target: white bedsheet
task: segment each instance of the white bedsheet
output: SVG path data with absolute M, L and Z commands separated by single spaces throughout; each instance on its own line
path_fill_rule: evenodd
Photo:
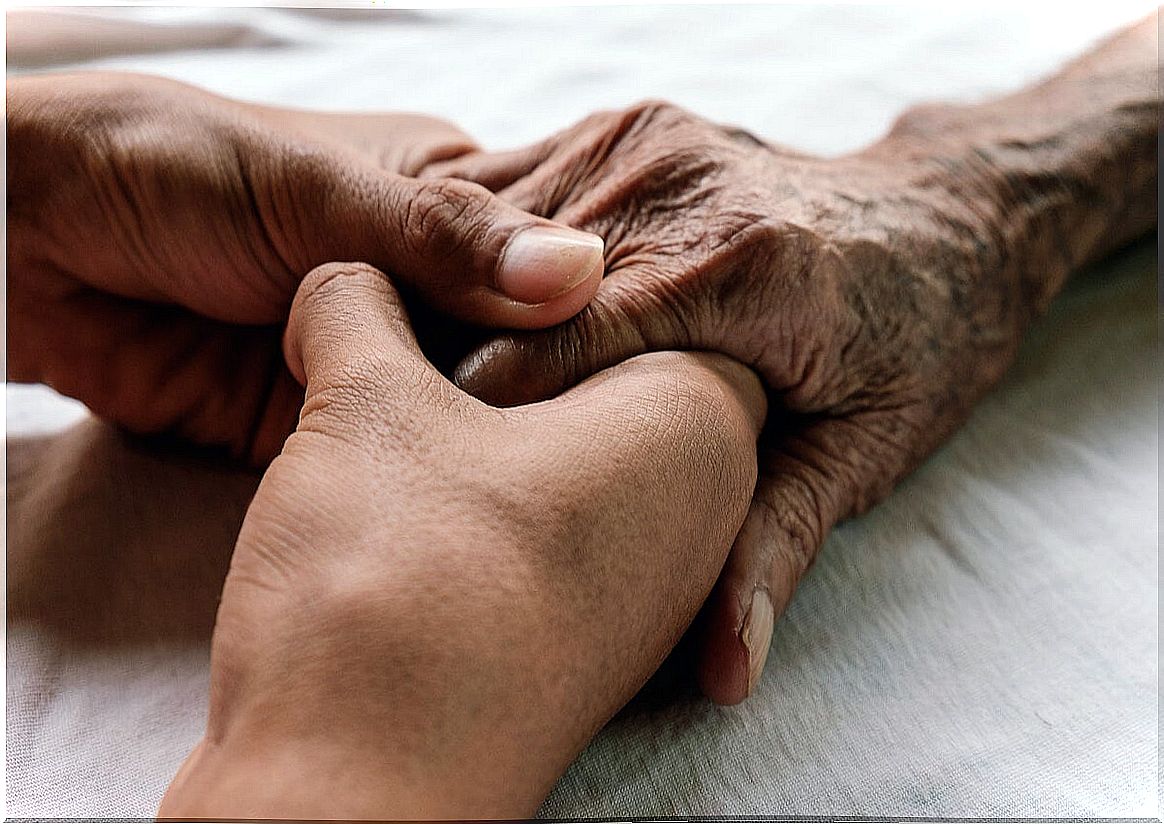
M 1155 242 L 1145 242 L 1077 279 L 1033 332 L 1016 367 L 955 438 L 876 510 L 836 530 L 776 632 L 767 670 L 754 698 L 737 708 L 716 708 L 682 685 L 652 689 L 616 718 L 566 774 L 542 810 L 552 817 L 731 815 L 1001 816 L 1158 816 L 1158 315 Z M 1103 2 L 1056 11 L 1048 7 L 673 7 L 384 13 L 320 13 L 264 9 L 137 9 L 135 19 L 246 24 L 284 44 L 107 58 L 87 65 L 167 74 L 235 96 L 288 105 L 422 111 L 452 118 L 490 148 L 535 140 L 597 109 L 658 96 L 812 152 L 844 152 L 876 137 L 907 104 L 936 97 L 968 98 L 1008 90 L 1031 80 L 1152 6 Z M 9 817 L 147 816 L 204 722 L 207 638 L 89 646 L 63 640 L 49 603 L 8 625 L 7 813 Z M 85 413 L 44 389 L 8 386 L 8 438 L 60 428 Z M 146 577 L 133 586 L 162 586 Z

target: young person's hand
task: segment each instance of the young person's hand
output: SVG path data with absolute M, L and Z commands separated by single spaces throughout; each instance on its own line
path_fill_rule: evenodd
M 99 415 L 138 432 L 173 432 L 201 443 L 220 445 L 259 464 L 271 458 L 294 427 L 303 395 L 284 367 L 279 339 L 297 284 L 315 265 L 338 258 L 372 261 L 444 313 L 488 327 L 531 328 L 552 325 L 576 313 L 592 295 L 602 274 L 601 239 L 520 212 L 478 186 L 461 181 L 420 181 L 404 176 L 425 163 L 457 156 L 473 147 L 463 134 L 431 119 L 414 116 L 340 115 L 285 111 L 227 100 L 174 81 L 134 75 L 82 74 L 21 78 L 8 83 L 8 378 L 44 383 L 87 404 Z
M 455 388 L 421 355 L 398 297 L 385 275 L 363 264 L 327 264 L 304 279 L 292 308 L 285 341 L 287 363 L 307 388 L 302 420 L 262 480 L 242 528 L 224 589 L 212 646 L 211 701 L 206 735 L 181 769 L 162 804 L 161 816 L 185 818 L 517 818 L 529 816 L 586 742 L 643 684 L 685 630 L 713 585 L 746 511 L 755 481 L 755 440 L 766 411 L 760 384 L 750 370 L 720 355 L 688 352 L 647 354 L 606 370 L 552 401 L 506 410 L 489 407 Z

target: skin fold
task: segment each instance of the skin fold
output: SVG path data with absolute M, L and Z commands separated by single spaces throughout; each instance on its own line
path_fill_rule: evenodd
M 222 518 L 214 546 L 241 524 L 214 625 L 208 729 L 167 792 L 160 815 L 178 818 L 528 817 L 590 737 L 650 676 L 705 602 L 700 685 L 717 702 L 742 701 L 760 676 L 776 619 L 833 524 L 874 504 L 953 431 L 1006 369 L 1025 330 L 1073 271 L 1156 226 L 1158 109 L 1155 17 L 1106 41 L 1047 81 L 993 102 L 914 108 L 879 143 L 844 158 L 807 157 L 661 102 L 596 115 L 530 149 L 484 154 L 453 126 L 418 116 L 303 113 L 234 102 L 166 80 L 99 73 L 8 82 L 8 378 L 50 384 L 119 428 L 217 447 L 266 472 L 248 508 L 253 479 L 246 476 L 155 499 L 184 512 L 202 501 Z M 18 492 L 24 514 L 14 577 L 26 584 L 9 609 L 34 614 L 30 588 L 44 570 L 34 525 L 55 548 L 68 543 L 50 529 L 61 506 L 45 471 Z M 122 465 L 83 432 L 43 450 L 46 466 L 79 483 L 81 462 Z M 497 334 L 463 358 L 450 382 L 431 361 L 483 326 Z M 174 638 L 210 622 L 203 602 L 172 620 Z M 84 546 L 92 563 L 121 539 L 115 531 Z M 91 588 L 99 578 L 77 574 L 61 590 Z M 210 580 L 226 560 L 204 558 Z M 142 637 L 160 629 L 143 612 Z
M 907 111 L 884 139 L 853 155 L 824 159 L 799 154 L 658 101 L 593 116 L 531 148 L 494 154 L 472 153 L 427 168 L 425 175 L 473 179 L 523 209 L 602 236 L 606 242 L 606 276 L 590 304 L 575 319 L 546 331 L 503 335 L 482 345 L 456 369 L 457 384 L 493 403 L 522 403 L 553 395 L 597 370 L 643 352 L 687 348 L 720 351 L 756 369 L 770 393 L 772 413 L 762 441 L 758 492 L 708 611 L 699 677 L 705 693 L 720 703 L 739 702 L 750 692 L 764 665 L 774 624 L 834 524 L 877 503 L 965 420 L 972 405 L 1006 371 L 1028 326 L 1072 273 L 1157 225 L 1158 47 L 1156 15 L 1112 37 L 1046 81 L 1007 97 L 974 105 L 929 105 Z

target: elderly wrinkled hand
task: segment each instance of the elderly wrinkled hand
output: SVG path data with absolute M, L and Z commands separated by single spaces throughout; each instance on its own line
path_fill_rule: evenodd
M 164 817 L 419 818 L 528 816 L 587 741 L 647 679 L 680 636 L 711 589 L 746 511 L 755 480 L 755 440 L 766 412 L 763 391 L 751 371 L 721 355 L 688 352 L 646 354 L 603 372 L 554 400 L 515 409 L 491 408 L 454 387 L 420 353 L 397 295 L 385 276 L 363 264 L 328 264 L 306 277 L 293 304 L 285 341 L 287 362 L 307 391 L 301 422 L 265 475 L 243 525 L 223 593 L 212 648 L 211 703 L 206 735 L 175 779 L 161 810 Z M 341 773 L 343 793 L 330 792 Z
M 260 464 L 272 458 L 294 427 L 303 393 L 284 367 L 279 338 L 298 282 L 315 266 L 334 259 L 362 259 L 383 268 L 438 310 L 487 327 L 542 327 L 568 318 L 588 301 L 601 275 L 601 240 L 520 212 L 472 184 L 456 181 L 421 182 L 406 176 L 428 162 L 456 157 L 474 147 L 462 132 L 440 121 L 413 115 L 348 115 L 289 111 L 231 101 L 171 80 L 135 75 L 90 73 L 21 78 L 8 82 L 8 223 L 9 379 L 47 384 L 85 403 L 100 416 L 140 433 L 173 432 L 203 444 L 218 445 Z
M 765 433 L 757 494 L 711 606 L 700 674 L 704 690 L 719 702 L 737 702 L 751 691 L 767 654 L 773 623 L 834 523 L 877 502 L 965 419 L 973 402 L 999 378 L 1015 354 L 1023 331 L 1073 270 L 1154 226 L 1158 103 L 1154 91 L 1154 19 L 1107 43 L 1050 81 L 1010 97 L 974 106 L 930 106 L 908 112 L 886 138 L 858 154 L 832 159 L 803 156 L 658 102 L 596 115 L 527 150 L 468 155 L 430 167 L 424 174 L 457 176 L 481 183 L 518 207 L 605 237 L 607 274 L 590 305 L 573 320 L 549 331 L 502 336 L 477 349 L 457 370 L 457 383 L 492 403 L 517 403 L 548 397 L 595 371 L 645 351 L 688 348 L 718 350 L 756 368 L 773 396 L 773 414 Z

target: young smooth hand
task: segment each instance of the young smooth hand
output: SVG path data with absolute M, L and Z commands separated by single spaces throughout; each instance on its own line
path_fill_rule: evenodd
M 765 415 L 765 396 L 751 371 L 721 355 L 689 352 L 645 354 L 602 372 L 553 400 L 508 410 L 489 407 L 448 382 L 420 353 L 398 296 L 384 275 L 364 264 L 327 264 L 304 279 L 292 308 L 284 345 L 288 364 L 307 390 L 302 419 L 263 479 L 243 524 L 223 593 L 213 641 L 207 732 L 170 787 L 159 814 L 179 818 L 519 818 L 529 816 L 589 738 L 638 690 L 677 641 L 710 591 L 748 507 L 755 480 L 755 440 Z
M 262 464 L 276 454 L 296 421 L 303 394 L 284 366 L 279 340 L 295 288 L 312 267 L 335 258 L 369 260 L 415 291 L 425 303 L 457 318 L 490 327 L 529 328 L 552 325 L 576 313 L 592 295 L 602 272 L 601 239 L 520 212 L 478 186 L 460 181 L 419 181 L 405 176 L 427 163 L 453 158 L 473 148 L 471 141 L 448 124 L 418 116 L 324 114 L 275 109 L 228 100 L 171 80 L 125 74 L 95 73 L 21 78 L 8 82 L 8 378 L 44 383 L 87 404 L 97 414 L 139 433 L 172 432 Z

